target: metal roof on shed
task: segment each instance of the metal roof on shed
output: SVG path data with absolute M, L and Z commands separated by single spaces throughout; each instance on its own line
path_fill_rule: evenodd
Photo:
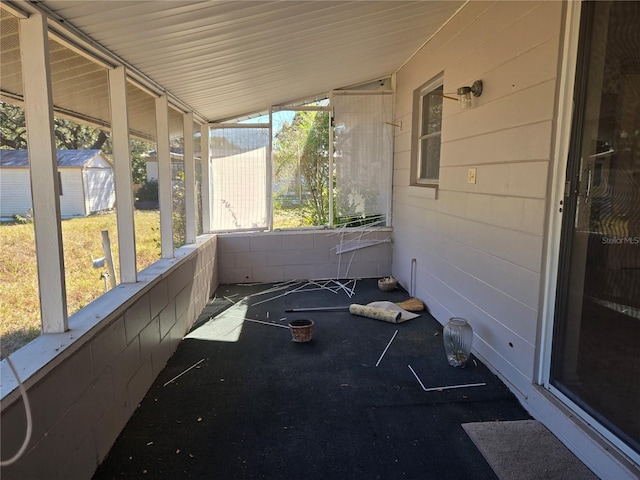
M 57 150 L 57 159 L 59 167 L 84 167 L 93 159 L 98 155 L 102 154 L 101 150 L 97 149 L 90 149 L 86 150 Z M 28 150 L 14 150 L 0 149 L 0 167 L 5 168 L 15 168 L 28 167 Z

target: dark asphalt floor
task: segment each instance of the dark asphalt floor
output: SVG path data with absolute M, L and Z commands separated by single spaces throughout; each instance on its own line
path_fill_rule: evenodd
M 530 418 L 504 384 L 476 359 L 463 369 L 449 366 L 443 349 L 440 324 L 425 312 L 418 318 L 397 325 L 341 312 L 286 313 L 285 309 L 345 305 L 382 300 L 398 302 L 410 298 L 404 290 L 380 292 L 374 279 L 357 281 L 353 298 L 324 289 L 283 295 L 286 289 L 258 295 L 272 285 L 222 285 L 149 391 L 93 478 L 97 480 L 131 478 L 174 479 L 483 479 L 497 478 L 460 425 L 466 422 L 525 419 Z M 290 320 L 301 318 L 314 319 L 313 338 L 309 343 L 292 343 L 289 329 L 242 319 L 249 319 L 286 326 Z M 411 366 L 426 387 L 486 382 L 486 386 L 425 392 L 407 365 Z M 163 385 L 197 363 L 201 362 L 168 385 Z M 398 333 L 383 356 L 383 352 L 397 329 Z

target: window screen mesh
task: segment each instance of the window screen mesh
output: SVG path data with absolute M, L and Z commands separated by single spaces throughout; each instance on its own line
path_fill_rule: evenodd
M 334 96 L 335 134 L 335 153 L 334 157 L 336 177 L 334 193 L 336 216 L 336 225 L 358 223 L 363 220 L 372 222 L 379 220 L 385 224 L 390 199 L 392 171 L 393 149 L 392 102 L 392 96 L 388 94 L 373 95 L 341 94 Z
M 267 168 L 269 143 L 269 129 L 258 127 L 246 128 L 214 128 L 211 133 L 212 163 L 212 231 L 223 231 L 243 229 L 264 229 L 268 227 L 268 219 Z

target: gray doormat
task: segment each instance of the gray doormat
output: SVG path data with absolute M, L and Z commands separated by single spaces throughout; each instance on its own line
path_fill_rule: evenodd
M 542 424 L 534 420 L 522 420 L 524 421 L 482 422 L 461 424 L 463 428 L 490 465 L 500 480 L 538 480 L 542 479 L 553 480 L 598 480 L 597 476 L 576 457 Z

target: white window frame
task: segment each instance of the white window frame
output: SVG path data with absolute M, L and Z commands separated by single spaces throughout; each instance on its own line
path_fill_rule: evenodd
M 424 98 L 439 89 L 443 88 L 444 82 L 444 73 L 441 73 L 423 85 L 414 92 L 414 97 L 413 136 L 413 150 L 411 170 L 411 185 L 436 187 L 439 182 L 439 171 L 438 178 L 422 178 L 420 173 L 425 162 L 433 161 L 435 159 L 427 157 L 427 152 L 422 152 L 422 140 L 430 138 L 437 138 L 441 139 L 442 129 L 442 117 L 440 122 L 441 128 L 438 132 L 425 133 L 425 128 L 423 114 L 423 104 Z M 439 155 L 438 164 L 440 159 Z

